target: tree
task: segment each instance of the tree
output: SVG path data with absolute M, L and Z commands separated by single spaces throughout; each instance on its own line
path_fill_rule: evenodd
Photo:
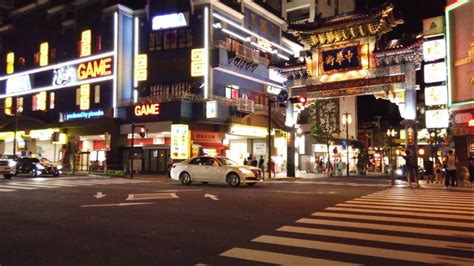
M 330 151 L 329 147 L 335 136 L 340 133 L 339 120 L 339 104 L 337 99 L 330 99 L 326 100 L 319 100 L 309 108 L 310 116 L 311 135 L 320 143 L 325 143 L 327 147 L 328 159 L 329 164 L 330 162 Z

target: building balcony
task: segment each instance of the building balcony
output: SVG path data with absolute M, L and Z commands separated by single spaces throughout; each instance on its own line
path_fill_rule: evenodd
M 248 70 L 252 72 L 260 65 L 268 66 L 270 62 L 269 59 L 261 55 L 260 51 L 249 47 L 244 45 L 237 42 L 232 42 L 232 43 L 219 40 L 216 44 L 217 48 L 225 50 L 227 53 L 228 64 L 238 68 Z

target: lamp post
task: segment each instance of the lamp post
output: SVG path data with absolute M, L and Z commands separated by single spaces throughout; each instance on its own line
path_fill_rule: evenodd
M 345 124 L 346 135 L 346 139 L 347 143 L 346 150 L 347 159 L 346 168 L 346 175 L 348 176 L 350 175 L 349 170 L 349 140 L 348 125 L 352 123 L 352 118 L 351 113 L 347 112 L 344 112 L 342 116 L 342 122 L 344 126 Z
M 396 135 L 397 133 L 394 128 L 390 128 L 388 129 L 386 134 L 387 134 L 389 141 L 389 163 L 391 166 L 391 174 L 390 172 L 391 178 L 391 184 L 392 186 L 395 185 L 394 174 L 394 169 L 396 165 L 394 165 L 394 162 L 391 157 L 391 148 L 393 139 Z M 391 161 L 391 165 L 390 163 Z

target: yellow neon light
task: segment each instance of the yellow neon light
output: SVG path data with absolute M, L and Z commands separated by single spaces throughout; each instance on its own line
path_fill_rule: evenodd
M 12 115 L 12 104 L 13 102 L 12 97 L 9 97 L 5 98 L 5 114 L 8 115 Z
M 197 77 L 204 76 L 205 69 L 204 54 L 205 51 L 203 47 L 198 49 L 192 49 L 191 56 L 191 76 L 193 77 Z
M 49 46 L 48 42 L 44 42 L 40 44 L 39 59 L 39 65 L 42 66 L 47 66 L 49 62 L 48 63 L 49 55 Z
M 81 37 L 81 42 L 80 57 L 83 57 L 91 55 L 91 41 L 92 37 L 91 30 L 86 30 L 82 32 Z
M 143 81 L 147 80 L 147 54 L 140 54 L 136 56 L 135 61 L 135 80 L 138 81 Z
M 37 99 L 36 103 L 37 107 L 36 108 L 37 110 L 46 111 L 47 91 L 42 91 L 37 94 Z
M 80 110 L 89 110 L 90 108 L 90 84 L 85 84 L 80 86 Z
M 7 66 L 6 67 L 6 74 L 10 74 L 14 73 L 14 66 L 15 56 L 13 52 L 9 52 L 6 57 Z

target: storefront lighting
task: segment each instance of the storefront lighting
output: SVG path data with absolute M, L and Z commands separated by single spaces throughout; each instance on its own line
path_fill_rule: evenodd
M 289 57 L 283 56 L 283 55 L 278 53 L 277 56 L 287 61 L 289 60 Z
M 118 83 L 117 75 L 118 69 L 117 71 L 118 59 L 118 14 L 116 11 L 114 14 L 114 49 L 113 53 L 114 57 L 114 68 L 113 81 L 113 97 L 112 101 L 113 113 L 114 118 L 116 118 L 118 114 L 116 109 L 117 107 L 117 85 L 118 87 L 117 81 Z
M 246 42 L 250 41 L 246 38 L 234 32 L 223 28 L 222 31 L 227 34 L 232 36 L 244 42 Z
M 274 83 L 264 81 L 264 80 L 259 79 L 251 77 L 252 76 L 245 75 L 232 70 L 220 67 L 218 67 L 214 69 L 228 74 L 229 74 L 245 79 L 262 84 L 266 85 L 271 86 L 282 89 L 286 89 L 282 86 Z
M 80 57 L 90 56 L 91 54 L 92 49 L 91 46 L 92 35 L 91 30 L 86 30 L 81 33 L 81 38 L 80 45 L 81 43 L 80 50 Z
M 205 7 L 204 10 L 204 62 L 204 99 L 207 99 L 209 94 L 209 79 L 208 75 L 209 69 L 209 61 L 208 63 L 209 58 L 208 54 L 209 48 L 209 11 L 208 7 Z
M 253 36 L 260 38 L 269 42 L 274 46 L 282 50 L 291 55 L 294 53 L 286 48 L 285 48 L 280 45 L 270 41 L 251 31 L 224 17 L 216 13 L 213 13 L 213 17 L 215 17 L 242 31 L 247 33 Z
M 49 53 L 49 46 L 48 42 L 44 42 L 40 44 L 39 59 L 39 64 L 40 66 L 44 66 L 48 65 Z
M 15 56 L 13 52 L 8 52 L 6 56 L 6 64 L 7 62 L 6 69 L 6 74 L 10 74 L 14 73 L 14 66 Z
M 133 92 L 133 100 L 135 104 L 138 100 L 138 93 L 137 89 L 134 89 Z
M 260 45 L 257 43 L 252 41 L 251 44 L 252 45 L 257 47 L 266 52 L 273 54 L 277 53 L 276 52 L 265 47 Z
M 135 87 L 137 87 L 139 81 L 146 81 L 147 79 L 147 65 L 148 61 L 147 54 L 140 54 L 135 56 L 134 69 L 134 81 Z
M 186 18 L 185 13 L 171 13 L 173 14 L 160 15 L 154 16 L 152 19 L 152 29 L 155 30 L 166 29 L 184 27 L 188 26 L 188 23 Z

